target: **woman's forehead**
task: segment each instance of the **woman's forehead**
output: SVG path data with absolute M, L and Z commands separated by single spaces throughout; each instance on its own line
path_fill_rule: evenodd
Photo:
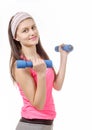
M 26 19 L 22 21 L 21 22 L 18 27 L 19 28 L 23 27 L 22 28 L 29 26 L 31 26 L 35 25 L 35 23 L 33 19 L 29 18 L 27 19 Z

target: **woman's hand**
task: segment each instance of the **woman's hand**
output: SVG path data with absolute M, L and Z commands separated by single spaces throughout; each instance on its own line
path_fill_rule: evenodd
M 45 60 L 43 60 L 39 58 L 39 59 L 34 60 L 32 61 L 33 63 L 33 68 L 37 73 L 38 74 L 43 74 L 44 73 L 45 75 L 46 69 L 46 65 L 44 61 Z

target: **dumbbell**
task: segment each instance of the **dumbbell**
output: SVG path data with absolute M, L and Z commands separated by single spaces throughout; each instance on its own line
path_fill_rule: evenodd
M 60 47 L 64 50 L 64 51 L 69 52 L 73 50 L 73 46 L 69 44 L 66 44 Z M 55 49 L 56 52 L 59 52 L 59 46 L 56 46 Z
M 33 67 L 33 63 L 31 61 L 21 60 L 17 60 L 16 63 L 16 67 L 19 68 L 20 68 Z M 47 68 L 52 68 L 53 64 L 52 66 L 52 61 L 50 60 L 44 60 L 45 64 L 46 64 Z
M 24 68 L 29 67 L 33 67 L 33 65 L 31 61 L 21 60 L 17 60 L 16 63 L 17 68 Z M 73 46 L 69 44 L 64 44 L 66 45 L 61 46 L 63 50 L 66 50 L 64 51 L 69 52 L 73 50 Z M 52 68 L 53 67 L 52 62 L 51 60 L 44 60 L 45 64 L 46 64 L 47 68 Z M 56 46 L 55 49 L 56 52 L 59 52 L 59 46 Z

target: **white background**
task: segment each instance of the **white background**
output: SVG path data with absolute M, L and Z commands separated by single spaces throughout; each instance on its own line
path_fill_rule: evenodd
M 57 116 L 54 122 L 54 130 L 92 130 L 92 73 L 92 18 L 92 7 L 91 0 L 3 0 L 0 4 L 0 130 L 14 130 L 20 118 L 20 113 L 22 105 L 22 100 L 18 89 L 14 86 L 10 77 L 9 67 L 10 49 L 8 38 L 8 23 L 12 15 L 19 11 L 25 11 L 31 14 L 34 18 L 37 24 L 40 34 L 42 43 L 53 62 L 53 64 L 57 72 L 59 65 L 59 53 L 54 51 L 54 47 L 62 43 L 68 44 L 72 44 L 74 46 L 74 50 L 69 54 L 67 64 L 66 74 L 62 90 L 58 92 L 54 91 L 53 90 L 53 94 L 55 101 Z

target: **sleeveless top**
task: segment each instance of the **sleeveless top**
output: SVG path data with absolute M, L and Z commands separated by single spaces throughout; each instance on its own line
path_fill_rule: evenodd
M 19 90 L 23 100 L 23 106 L 21 110 L 21 116 L 28 119 L 54 119 L 56 117 L 56 113 L 55 106 L 52 93 L 53 86 L 54 76 L 54 72 L 52 68 L 46 68 L 46 101 L 43 109 L 41 110 L 36 109 L 34 106 L 32 106 L 30 102 L 27 98 L 22 90 L 20 85 L 18 84 L 20 83 L 17 83 Z M 37 83 L 37 75 L 35 71 L 31 68 L 30 67 L 30 72 L 32 77 L 34 78 L 34 82 Z

